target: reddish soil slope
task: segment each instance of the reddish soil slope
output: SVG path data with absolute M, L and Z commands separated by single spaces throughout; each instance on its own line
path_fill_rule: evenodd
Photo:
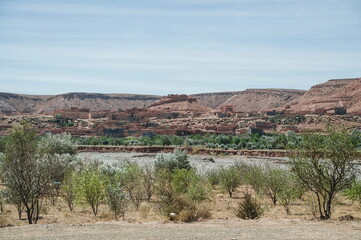
M 334 79 L 318 85 L 313 86 L 308 92 L 298 99 L 290 103 L 288 107 L 286 107 L 287 110 L 293 112 L 299 112 L 306 111 L 314 112 L 318 109 L 319 110 L 329 110 L 333 109 L 337 107 L 346 107 L 348 112 L 361 112 L 361 78 L 353 78 L 351 79 Z

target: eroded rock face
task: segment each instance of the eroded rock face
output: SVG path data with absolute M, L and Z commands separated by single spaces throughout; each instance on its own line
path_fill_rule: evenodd
M 235 95 L 241 93 L 241 91 L 232 92 L 234 91 L 230 92 L 221 92 L 207 93 L 203 93 L 191 95 L 190 96 L 194 97 L 202 104 L 213 109 L 217 109 L 223 105 L 229 99 Z
M 354 78 L 350 79 L 336 79 L 330 80 L 324 83 L 314 86 L 302 96 L 295 101 L 292 102 L 286 110 L 290 112 L 325 112 L 333 110 L 336 108 L 346 108 L 348 113 L 354 113 L 361 112 L 361 78 Z
M 248 89 L 233 96 L 223 103 L 222 105 L 233 105 L 234 112 L 246 112 L 265 111 L 269 111 L 282 108 L 294 100 L 302 96 L 306 92 L 302 90 L 278 89 Z

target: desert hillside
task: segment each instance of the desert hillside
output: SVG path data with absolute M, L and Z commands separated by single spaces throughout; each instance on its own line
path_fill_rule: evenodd
M 322 110 L 326 111 L 333 108 L 338 107 L 346 107 L 348 112 L 361 112 L 361 78 L 352 78 L 350 79 L 333 79 L 321 84 L 316 85 L 314 86 L 302 96 L 289 104 L 289 105 L 286 109 L 292 112 L 309 111 L 314 112 L 317 110 Z
M 162 97 L 162 99 L 156 102 L 150 106 L 150 109 L 163 110 L 167 110 L 179 112 L 196 112 L 203 113 L 210 112 L 212 109 L 206 106 L 199 102 L 196 98 L 190 97 L 186 95 L 167 95 L 169 96 Z
M 339 107 L 346 107 L 348 112 L 353 113 L 361 112 L 361 78 L 353 78 L 351 79 L 335 79 L 313 86 L 309 91 L 288 89 L 250 89 L 243 91 L 226 92 L 204 93 L 195 94 L 188 96 L 198 101 L 184 101 L 181 105 L 179 102 L 167 103 L 167 105 L 157 106 L 153 106 L 153 108 L 160 109 L 166 108 L 175 111 L 207 111 L 210 109 L 218 109 L 224 105 L 233 105 L 234 111 L 241 112 L 281 110 L 286 110 L 290 112 L 304 112 L 327 111 Z M 92 110 L 124 110 L 136 107 L 140 108 L 146 106 L 150 106 L 160 100 L 162 96 L 150 95 L 122 94 L 77 93 L 70 93 L 58 95 L 29 95 L 6 93 L 0 93 L 0 113 L 49 113 L 61 109 L 68 109 L 72 107 L 85 108 Z
M 59 109 L 68 109 L 72 107 L 85 108 L 93 110 L 112 110 L 127 109 L 135 107 L 144 107 L 144 105 L 148 106 L 160 99 L 160 96 L 146 95 L 122 94 L 109 94 L 87 93 L 69 93 L 60 95 L 48 96 L 41 96 L 24 95 L 4 93 L 0 93 L 0 111 L 4 113 L 12 113 L 16 112 L 27 113 L 45 113 L 52 112 Z
M 220 92 L 206 93 L 202 93 L 190 95 L 190 96 L 195 98 L 202 104 L 208 107 L 215 109 L 219 108 L 222 105 L 230 98 L 239 93 L 241 93 L 241 91 L 236 91 L 232 92 Z
M 302 90 L 278 89 L 248 89 L 233 96 L 224 102 L 222 105 L 233 105 L 234 111 L 240 112 L 263 111 L 269 111 L 280 108 L 286 105 L 290 102 L 302 96 L 306 92 Z

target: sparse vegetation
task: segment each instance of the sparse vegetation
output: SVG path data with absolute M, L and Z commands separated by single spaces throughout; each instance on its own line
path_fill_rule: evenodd
M 234 210 L 235 216 L 246 219 L 256 219 L 263 215 L 266 208 L 284 208 L 288 215 L 300 214 L 299 206 L 308 206 L 308 213 L 325 219 L 331 217 L 332 208 L 328 206 L 330 198 L 332 205 L 336 204 L 335 195 L 342 190 L 344 197 L 361 202 L 360 183 L 354 180 L 356 172 L 352 165 L 352 157 L 358 142 L 356 134 L 349 135 L 344 132 L 331 132 L 328 136 L 308 135 L 299 143 L 299 139 L 291 133 L 289 138 L 297 138 L 290 146 L 294 148 L 292 171 L 237 163 L 227 168 L 214 169 L 202 175 L 192 167 L 185 152 L 179 151 L 169 154 L 157 154 L 154 167 L 149 165 L 142 166 L 130 161 L 117 162 L 111 165 L 105 165 L 99 162 L 77 162 L 73 143 L 70 135 L 48 136 L 38 139 L 27 124 L 13 130 L 13 134 L 8 138 L 4 154 L 1 158 L 1 173 L 5 182 L 5 187 L 1 189 L 4 201 L 0 203 L 0 210 L 4 213 L 10 204 L 16 207 L 19 220 L 25 208 L 29 223 L 28 207 L 33 208 L 30 216 L 32 223 L 36 223 L 41 215 L 52 216 L 54 210 L 63 211 L 61 205 L 66 206 L 69 215 L 75 215 L 84 213 L 93 214 L 95 218 L 132 220 L 135 213 L 145 219 L 151 214 L 157 213 L 167 217 L 172 213 L 171 219 L 186 222 L 195 221 Z M 27 173 L 35 177 L 39 186 L 27 179 L 28 183 L 20 182 L 25 186 L 31 186 L 33 191 L 39 191 L 40 195 L 25 194 L 35 197 L 37 201 L 29 200 L 25 203 L 17 188 L 16 181 L 11 182 L 9 177 L 24 177 Z M 21 172 L 16 172 L 9 160 L 15 159 L 15 165 Z M 230 138 L 220 136 L 219 141 L 226 143 Z M 245 192 L 243 199 L 239 200 L 243 196 L 240 192 Z M 55 202 L 59 195 L 61 200 Z M 40 176 L 35 175 L 40 170 Z

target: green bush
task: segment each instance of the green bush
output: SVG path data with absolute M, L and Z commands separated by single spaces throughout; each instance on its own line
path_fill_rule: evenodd
M 286 173 L 285 172 L 287 181 L 283 187 L 280 191 L 278 195 L 278 197 L 287 214 L 291 213 L 290 209 L 290 205 L 298 198 L 302 198 L 301 197 L 305 191 L 305 190 L 302 184 L 292 175 L 288 173 Z
M 213 169 L 208 171 L 207 170 L 206 177 L 208 181 L 212 186 L 213 187 L 214 187 L 220 183 L 219 176 L 219 171 L 217 169 Z
M 105 196 L 105 182 L 106 180 L 104 176 L 98 168 L 88 167 L 80 173 L 77 180 L 77 191 L 79 195 L 79 199 L 84 201 L 89 204 L 95 217 L 97 215 L 99 206 L 104 202 Z
M 278 197 L 281 191 L 288 187 L 287 184 L 289 180 L 290 180 L 286 171 L 281 169 L 276 169 L 266 168 L 264 174 L 264 181 L 263 188 L 266 195 L 269 196 L 272 201 L 274 205 L 276 205 L 278 200 Z
M 232 195 L 236 188 L 240 186 L 241 184 L 241 174 L 239 170 L 236 166 L 232 166 L 229 168 L 223 168 L 219 170 L 219 182 L 222 188 L 228 192 L 230 197 L 232 198 Z
M 177 169 L 187 169 L 187 170 L 191 169 L 191 166 L 186 153 L 182 151 L 178 150 L 176 150 L 173 154 L 169 154 L 165 155 L 166 154 L 158 154 L 156 157 L 155 168 L 157 172 L 161 169 L 165 169 L 169 172 L 173 172 Z
M 348 198 L 353 201 L 357 201 L 361 206 L 361 183 L 360 181 L 356 181 L 352 184 L 351 188 L 349 188 L 344 191 L 344 195 Z
M 257 193 L 262 193 L 262 191 L 265 181 L 265 175 L 262 168 L 259 166 L 250 166 L 249 168 L 248 166 L 248 170 L 245 174 L 245 179 L 246 183 L 247 183 L 252 186 L 252 187 L 256 192 Z
M 250 193 L 246 192 L 244 198 L 244 200 L 239 203 L 238 207 L 234 209 L 234 212 L 237 217 L 248 220 L 249 219 L 257 219 L 263 214 L 264 210 L 259 202 L 254 198 L 252 196 Z
M 77 178 L 78 179 L 75 171 L 68 171 L 65 175 L 63 183 L 61 185 L 61 193 L 62 197 L 65 201 L 67 204 L 70 211 L 72 211 L 74 210 L 74 206 L 78 195 L 77 192 L 76 186 L 77 182 Z
M 121 182 L 113 182 L 111 181 L 106 184 L 105 191 L 105 195 L 106 203 L 111 211 L 112 211 L 114 219 L 119 219 L 119 217 L 123 217 L 123 221 L 125 217 L 125 213 L 128 205 L 129 200 L 129 196 L 125 193 L 124 188 Z

